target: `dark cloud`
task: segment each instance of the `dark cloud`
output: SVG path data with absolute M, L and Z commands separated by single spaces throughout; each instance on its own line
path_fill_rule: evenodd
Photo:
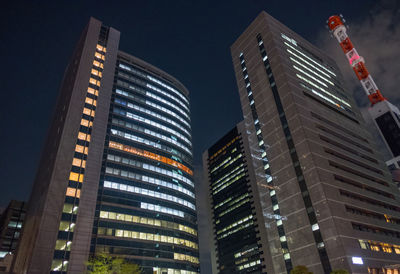
M 348 34 L 354 46 L 360 55 L 364 57 L 366 66 L 383 95 L 394 105 L 399 106 L 400 100 L 398 82 L 400 74 L 400 1 L 396 0 L 380 0 L 370 10 L 368 15 L 363 18 L 346 23 L 348 26 Z M 317 44 L 329 54 L 337 63 L 343 74 L 347 86 L 353 94 L 372 133 L 375 137 L 382 152 L 387 159 L 389 156 L 368 113 L 369 101 L 363 90 L 359 81 L 352 70 L 336 39 L 331 37 L 326 31 L 319 34 Z

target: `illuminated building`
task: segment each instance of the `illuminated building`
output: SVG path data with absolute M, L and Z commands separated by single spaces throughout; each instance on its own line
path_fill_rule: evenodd
M 269 197 L 261 200 L 266 203 L 262 212 L 279 215 L 281 219 L 264 218 L 267 225 L 268 246 L 272 260 L 266 260 L 267 273 L 285 273 L 297 265 L 305 265 L 314 273 L 329 273 L 334 269 L 346 269 L 353 273 L 378 273 L 379 269 L 398 273 L 400 257 L 400 220 L 399 193 L 367 129 L 354 100 L 344 87 L 342 77 L 334 61 L 313 45 L 263 11 L 233 44 L 231 50 L 244 118 L 245 129 L 249 134 L 250 150 L 258 153 L 253 162 L 255 173 L 264 175 L 256 177 L 261 197 Z
M 82 35 L 65 74 L 55 112 L 30 199 L 26 223 L 17 258 L 14 263 L 14 272 L 22 273 L 84 273 L 89 256 L 98 253 L 108 253 L 113 256 L 121 256 L 140 265 L 144 273 L 166 273 L 191 274 L 199 272 L 195 195 L 193 179 L 189 92 L 179 81 L 161 70 L 133 56 L 118 50 L 120 32 L 92 18 Z
M 21 201 L 11 200 L 6 209 L 2 213 L 0 219 L 0 272 L 4 271 L 8 272 L 11 265 L 12 259 L 15 253 L 21 234 L 22 227 L 24 222 L 26 211 L 26 203 Z
M 265 271 L 265 264 L 264 257 L 268 254 L 266 246 L 267 242 L 263 221 L 254 172 L 252 168 L 252 156 L 243 122 L 241 122 L 207 150 L 203 154 L 203 162 L 204 172 L 207 182 L 212 230 L 211 248 L 213 273 L 260 273 Z

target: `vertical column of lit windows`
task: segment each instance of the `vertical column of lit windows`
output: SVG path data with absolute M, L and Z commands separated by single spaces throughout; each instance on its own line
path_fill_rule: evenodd
M 293 166 L 297 177 L 297 181 L 299 185 L 304 203 L 306 208 L 311 228 L 318 251 L 324 272 L 329 273 L 331 272 L 331 267 L 324 243 L 319 228 L 315 211 L 313 207 L 312 203 L 304 177 L 297 153 L 289 127 L 285 112 L 283 108 L 274 77 L 266 52 L 261 35 L 257 34 L 257 40 L 259 45 L 259 49 L 263 62 L 273 96 L 275 102 L 286 141 L 290 154 Z M 280 238 L 281 243 L 283 242 L 287 245 L 287 239 L 283 234 Z M 275 190 L 270 190 L 271 198 L 275 194 Z M 273 207 L 274 211 L 279 209 L 279 205 L 277 204 Z M 289 253 L 286 257 L 290 258 Z M 279 220 L 281 225 L 283 223 Z M 330 71 L 325 68 L 325 70 Z
M 279 207 L 274 185 L 273 184 L 269 163 L 266 152 L 266 147 L 264 143 L 263 138 L 261 126 L 258 117 L 257 111 L 254 103 L 254 99 L 251 87 L 250 79 L 248 74 L 243 53 L 240 53 L 239 58 L 241 64 L 243 77 L 248 95 L 248 98 L 251 110 L 257 137 L 258 142 L 258 146 L 261 152 L 262 156 L 261 160 L 262 160 L 265 177 L 266 182 L 269 190 L 270 198 L 274 214 L 280 217 L 277 222 L 278 232 L 280 239 L 285 239 L 285 232 Z M 289 271 L 293 268 L 287 242 L 286 240 L 280 241 L 287 270 Z M 261 53 L 264 64 L 268 59 L 262 40 L 259 40 L 258 43 Z
M 89 84 L 85 98 L 85 102 L 80 123 L 80 127 L 77 138 L 74 157 L 72 161 L 72 166 L 69 175 L 69 181 L 66 193 L 65 203 L 63 209 L 63 215 L 68 216 L 68 221 L 64 220 L 60 221 L 59 230 L 59 237 L 56 242 L 54 258 L 52 264 L 51 271 L 66 271 L 68 264 L 68 257 L 66 253 L 70 251 L 79 203 L 81 192 L 81 187 L 84 180 L 84 175 L 88 150 L 91 138 L 91 134 L 97 101 L 104 64 L 106 47 L 97 44 L 89 80 Z M 55 253 L 60 251 L 64 252 L 61 260 Z

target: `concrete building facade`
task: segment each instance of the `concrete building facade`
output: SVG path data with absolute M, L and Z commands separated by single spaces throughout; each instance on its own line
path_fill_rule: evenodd
M 400 195 L 379 153 L 352 97 L 346 90 L 339 70 L 334 61 L 316 47 L 263 11 L 232 45 L 231 50 L 244 118 L 245 128 L 250 134 L 250 149 L 258 153 L 254 160 L 255 172 L 260 195 L 271 199 L 261 198 L 272 263 L 266 266 L 267 273 L 287 273 L 296 265 L 306 265 L 313 273 L 329 273 L 334 269 L 346 269 L 354 273 L 399 273 L 400 249 Z M 267 218 L 269 213 L 280 217 L 276 219 Z

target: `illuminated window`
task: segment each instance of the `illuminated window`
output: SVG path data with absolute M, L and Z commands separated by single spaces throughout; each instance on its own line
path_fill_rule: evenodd
M 93 63 L 93 65 L 97 67 L 102 68 L 104 67 L 104 65 L 98 61 L 94 60 Z
M 184 165 L 176 161 L 157 154 L 144 150 L 139 149 L 125 145 L 111 141 L 109 143 L 109 147 L 116 149 L 121 150 L 143 157 L 162 162 L 169 165 L 174 166 L 186 172 L 190 175 L 193 175 L 193 171 Z
M 87 109 L 89 108 L 84 108 L 83 113 L 90 116 L 94 117 L 95 115 L 95 111 L 93 110 Z
M 65 261 L 59 260 L 53 260 L 52 263 L 51 270 L 54 271 L 66 271 L 67 269 L 68 261 L 64 260 Z
M 363 249 L 367 249 L 367 246 L 365 241 L 361 240 L 359 240 L 360 247 Z
M 97 101 L 88 97 L 86 97 L 85 101 L 88 105 L 89 104 L 96 106 L 97 105 Z
M 67 213 L 71 214 L 72 213 L 76 214 L 77 212 L 78 206 L 73 206 L 75 205 L 66 203 L 65 205 L 64 203 L 63 212 L 63 213 Z
M 127 237 L 135 239 L 145 240 L 149 241 L 153 241 L 169 243 L 174 243 L 174 244 L 186 246 L 194 249 L 198 249 L 198 247 L 197 243 L 187 240 L 179 238 L 168 236 L 149 233 L 142 232 L 130 231 L 125 230 L 115 229 L 115 236 L 118 237 Z
M 68 186 L 66 193 L 67 196 L 75 197 L 80 198 L 80 190 L 78 189 L 73 188 L 69 187 Z
M 73 158 L 73 160 L 72 165 L 75 166 L 85 168 L 86 161 L 84 160 L 79 159 L 75 158 Z
M 174 253 L 174 260 L 179 260 L 188 261 L 194 263 L 199 264 L 199 259 L 196 257 L 184 254 L 176 253 Z
M 83 174 L 76 173 L 74 172 L 70 172 L 69 180 L 74 181 L 84 182 L 83 181 Z
M 382 248 L 383 252 L 388 253 L 392 253 L 393 252 L 391 247 L 387 246 L 382 246 Z
M 98 71 L 99 70 L 92 69 L 91 72 L 92 74 L 97 76 L 102 77 L 102 72 Z
M 105 60 L 105 59 L 104 55 L 101 54 L 97 52 L 96 51 L 95 56 L 96 58 L 100 59 Z
M 379 246 L 371 244 L 370 247 L 372 251 L 374 251 L 379 252 L 380 250 Z
M 89 82 L 94 85 L 99 86 L 100 86 L 100 81 L 97 80 L 93 78 L 90 78 Z
M 93 94 L 97 96 L 98 96 L 98 91 L 90 87 L 88 89 L 88 93 Z
M 68 231 L 73 232 L 74 230 L 74 228 L 75 224 L 73 223 L 68 222 L 70 221 L 61 221 L 60 223 L 59 230 L 62 231 L 66 231 L 66 232 Z
M 91 121 L 89 121 L 85 119 L 81 119 L 81 125 L 88 127 L 92 127 L 93 126 L 93 122 Z
M 79 132 L 78 135 L 78 139 L 85 141 L 90 142 L 90 135 L 88 134 L 84 134 L 86 133 Z
M 114 212 L 100 211 L 100 218 L 108 219 L 125 221 L 127 222 L 140 223 L 159 227 L 163 227 L 177 230 L 186 232 L 195 235 L 197 235 L 197 231 L 194 229 L 177 223 L 166 221 L 162 221 L 150 218 L 146 218 L 127 214 L 115 214 Z
M 70 246 L 72 242 L 70 241 L 67 242 L 66 240 L 57 240 L 56 243 L 55 250 L 65 250 L 69 251 L 70 250 Z
M 87 155 L 88 153 L 88 148 L 80 145 L 76 145 L 75 151 L 81 153 L 83 153 Z
M 97 50 L 101 51 L 106 52 L 106 47 L 104 47 L 100 45 L 97 44 L 96 49 L 97 47 Z

